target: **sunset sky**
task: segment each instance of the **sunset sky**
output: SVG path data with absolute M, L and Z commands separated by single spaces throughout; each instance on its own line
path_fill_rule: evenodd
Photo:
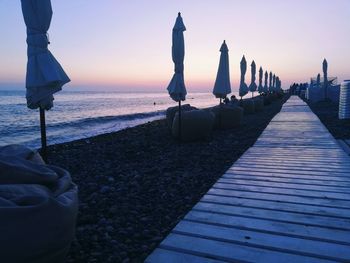
M 181 11 L 187 30 L 185 34 L 185 80 L 188 91 L 212 91 L 220 56 L 219 49 L 224 38 L 229 48 L 232 88 L 237 91 L 240 73 L 239 68 L 240 59 L 244 53 L 249 66 L 254 58 L 258 69 L 261 65 L 264 70 L 272 71 L 281 77 L 283 88 L 287 88 L 292 82 L 305 82 L 322 71 L 322 59 L 327 58 L 329 65 L 329 76 L 338 76 L 339 81 L 350 78 L 350 0 L 203 0 L 123 0 L 51 0 L 54 13 L 49 33 L 51 44 L 49 48 L 64 68 L 72 80 L 69 88 L 79 87 L 126 90 L 164 90 L 173 75 L 173 64 L 171 58 L 171 33 L 178 11 Z M 26 33 L 19 0 L 0 0 L 0 33 L 1 37 L 0 60 L 0 88 L 22 87 L 25 77 L 26 59 Z M 250 66 L 247 71 L 246 80 L 250 82 Z

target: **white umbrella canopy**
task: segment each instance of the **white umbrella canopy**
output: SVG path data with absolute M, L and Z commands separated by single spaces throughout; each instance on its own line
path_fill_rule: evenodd
M 47 110 L 53 106 L 53 94 L 61 90 L 63 85 L 70 81 L 69 77 L 66 74 L 61 66 L 48 49 L 49 39 L 48 41 L 47 32 L 50 26 L 52 15 L 51 0 L 21 0 L 22 10 L 25 23 L 27 27 L 27 42 L 28 46 L 27 53 L 28 57 L 26 79 L 26 90 L 27 106 L 32 109 L 40 108 Z
M 220 99 L 224 98 L 228 95 L 227 94 L 231 93 L 230 75 L 229 72 L 229 61 L 228 48 L 226 43 L 225 40 L 221 46 L 220 51 L 221 52 L 218 70 L 213 90 L 213 94 L 214 94 L 216 98 L 220 98 Z
M 257 86 L 255 82 L 256 80 L 256 65 L 254 59 L 251 64 L 251 82 L 249 86 L 249 89 L 252 93 L 257 90 Z
M 241 77 L 240 82 L 239 95 L 241 98 L 248 93 L 249 90 L 248 87 L 245 82 L 245 75 L 247 67 L 246 60 L 244 56 L 243 56 L 241 61 L 240 63 Z
M 263 74 L 263 70 L 262 67 L 260 67 L 259 72 L 259 81 L 258 88 L 258 92 L 261 93 L 265 90 L 264 89 L 262 85 Z
M 170 96 L 173 100 L 177 102 L 185 100 L 187 92 L 184 81 L 184 60 L 185 52 L 184 37 L 183 33 L 186 29 L 181 16 L 180 11 L 179 13 L 172 31 L 172 59 L 175 65 L 174 74 L 167 88 Z

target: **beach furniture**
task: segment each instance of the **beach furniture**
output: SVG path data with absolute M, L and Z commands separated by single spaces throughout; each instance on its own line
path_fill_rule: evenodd
M 247 67 L 246 62 L 245 56 L 243 54 L 243 56 L 240 63 L 240 67 L 241 73 L 240 80 L 239 95 L 241 98 L 241 99 L 248 93 L 249 89 L 246 83 L 245 82 L 245 75 Z
M 211 111 L 215 114 L 215 118 L 214 127 L 218 129 L 229 129 L 234 128 L 240 126 L 243 119 L 243 108 L 242 108 L 237 105 L 232 105 L 228 104 L 226 105 L 222 105 L 211 108 Z
M 269 77 L 269 92 L 272 93 L 273 91 L 272 81 L 273 77 L 272 73 L 270 70 Z
M 269 91 L 268 84 L 268 73 L 269 72 L 265 71 L 264 80 L 264 84 L 263 91 L 266 95 Z
M 167 88 L 170 96 L 174 101 L 178 102 L 179 126 L 179 138 L 181 141 L 181 101 L 185 101 L 187 92 L 184 81 L 184 73 L 183 75 L 184 67 L 184 60 L 185 52 L 184 41 L 184 37 L 183 33 L 186 29 L 180 12 L 179 12 L 174 25 L 172 32 L 172 59 L 175 66 L 174 70 L 174 74 Z
M 59 167 L 51 165 L 46 165 L 38 154 L 23 146 L 15 145 L 0 147 L 0 258 L 0 262 L 32 263 L 36 262 L 45 263 L 56 263 L 63 262 L 68 251 L 75 234 L 75 227 L 78 208 L 78 195 L 77 186 L 72 182 L 70 174 L 65 170 Z
M 333 85 L 333 84 L 329 86 L 328 91 L 328 100 L 329 98 L 332 102 L 339 103 L 340 95 L 340 89 L 341 85 L 340 84 L 336 85 Z
M 186 142 L 207 139 L 211 134 L 213 129 L 215 118 L 215 114 L 208 110 L 193 110 L 191 111 L 186 111 L 182 113 L 181 136 L 181 140 Z M 172 128 L 172 133 L 174 137 L 179 138 L 179 115 L 178 111 L 175 115 Z
M 36 0 L 21 0 L 23 17 L 27 28 L 27 41 L 28 47 L 27 51 L 28 59 L 26 77 L 26 95 L 28 108 L 33 109 L 39 109 L 40 115 L 41 136 L 42 148 L 42 153 L 45 160 L 46 158 L 46 135 L 45 112 L 53 107 L 53 94 L 61 90 L 63 85 L 69 82 L 70 80 L 59 63 L 58 62 L 48 49 L 49 40 L 47 31 L 49 29 L 52 17 L 52 9 L 50 0 L 43 0 L 39 2 Z
M 254 59 L 251 64 L 251 82 L 249 86 L 249 91 L 252 92 L 252 97 L 254 96 L 254 92 L 257 90 L 257 86 L 255 82 L 256 80 L 256 65 L 254 61 Z
M 254 110 L 257 112 L 262 111 L 264 107 L 264 99 L 262 97 L 258 96 L 258 97 L 253 98 L 254 104 Z
M 263 74 L 263 70 L 261 66 L 260 65 L 259 74 L 259 79 L 258 90 L 259 94 L 263 93 L 264 92 L 264 88 L 262 84 Z
M 345 80 L 341 85 L 340 97 L 339 106 L 339 113 L 338 115 L 339 119 L 350 119 L 350 80 Z
M 171 129 L 172 127 L 175 114 L 179 111 L 179 107 L 177 106 L 173 106 L 175 107 L 169 107 L 166 111 L 166 117 L 168 125 L 170 128 Z M 182 112 L 186 111 L 195 110 L 198 108 L 193 107 L 189 104 L 183 104 L 185 105 L 181 105 L 181 110 Z
M 240 105 L 243 109 L 244 110 L 244 114 L 251 114 L 255 113 L 254 100 L 252 99 L 245 99 L 240 101 Z
M 266 94 L 263 96 L 264 106 L 270 105 L 272 102 L 272 101 L 269 94 Z
M 224 40 L 221 46 L 220 51 L 221 52 L 220 57 L 219 65 L 217 74 L 213 90 L 213 95 L 214 93 L 215 97 L 220 99 L 220 103 L 221 105 L 221 100 L 225 98 L 231 91 L 230 77 L 229 68 L 229 63 L 228 48 L 226 43 L 225 40 Z

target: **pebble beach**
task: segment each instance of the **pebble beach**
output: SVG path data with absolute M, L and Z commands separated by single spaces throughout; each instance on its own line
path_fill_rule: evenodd
M 80 140 L 50 146 L 48 163 L 66 168 L 70 172 L 74 181 L 79 186 L 79 211 L 76 236 L 66 262 L 142 262 L 162 240 L 177 223 L 199 200 L 225 171 L 254 143 L 273 117 L 280 110 L 285 98 L 266 106 L 262 112 L 244 116 L 243 122 L 239 128 L 227 130 L 215 130 L 211 138 L 206 141 L 187 143 L 180 143 L 172 137 L 165 119 L 155 121 L 116 132 Z

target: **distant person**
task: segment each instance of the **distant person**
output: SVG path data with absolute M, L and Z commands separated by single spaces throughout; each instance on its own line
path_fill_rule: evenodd
M 230 103 L 233 104 L 237 104 L 238 102 L 238 100 L 235 95 L 232 95 L 230 98 Z
M 156 103 L 156 102 L 153 103 L 155 107 Z
M 224 102 L 226 104 L 227 104 L 231 101 L 226 97 L 225 97 Z

